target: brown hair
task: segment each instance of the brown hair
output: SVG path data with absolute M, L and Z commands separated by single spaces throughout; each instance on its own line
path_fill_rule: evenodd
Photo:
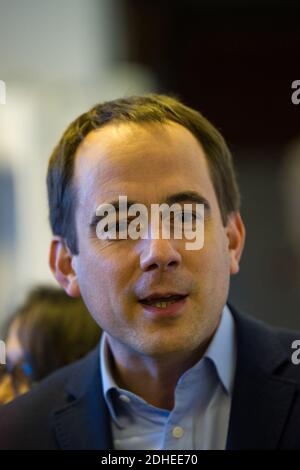
M 8 336 L 10 327 L 15 323 L 17 335 L 23 351 L 24 361 L 31 367 L 31 380 L 39 381 L 55 370 L 69 364 L 85 355 L 97 345 L 102 330 L 91 317 L 81 298 L 71 298 L 62 289 L 50 286 L 38 286 L 30 291 L 23 304 L 15 312 L 6 326 L 6 336 Z
M 175 122 L 190 130 L 203 147 L 207 160 L 211 177 L 218 201 L 224 226 L 227 224 L 227 218 L 230 213 L 238 211 L 240 206 L 240 196 L 231 154 L 222 136 L 218 131 L 202 114 L 171 97 L 163 95 L 150 94 L 142 96 L 137 96 L 100 103 L 74 120 L 66 130 L 51 156 L 49 163 L 47 179 L 50 223 L 53 233 L 64 238 L 69 248 L 74 254 L 78 254 L 75 221 L 76 195 L 73 178 L 75 154 L 78 147 L 88 133 L 103 126 L 108 123 L 130 122 L 135 123 L 165 123 L 169 121 Z

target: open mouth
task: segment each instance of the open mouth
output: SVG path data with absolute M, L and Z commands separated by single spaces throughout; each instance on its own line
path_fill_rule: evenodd
M 153 295 L 140 300 L 138 301 L 142 304 L 146 306 L 149 306 L 157 308 L 164 309 L 182 300 L 187 297 L 187 295 L 175 294 L 171 294 L 169 295 Z

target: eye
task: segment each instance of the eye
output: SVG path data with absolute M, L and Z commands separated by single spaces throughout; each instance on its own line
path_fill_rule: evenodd
M 197 213 L 192 211 L 191 212 L 187 211 L 184 211 L 174 214 L 174 222 L 189 223 L 191 223 L 197 220 Z
M 116 232 L 118 233 L 122 233 L 127 232 L 128 226 L 128 221 L 126 220 L 121 220 L 116 223 Z
M 127 217 L 129 218 L 125 218 L 117 220 L 116 227 L 116 233 L 117 239 L 125 239 L 130 238 L 129 235 L 129 226 L 131 222 L 136 218 L 134 217 Z
M 97 227 L 97 236 L 99 239 L 112 241 L 115 240 L 123 239 L 127 237 L 127 229 L 128 231 L 127 223 L 128 225 L 127 219 L 120 219 L 116 221 L 114 220 L 108 220 L 106 219 L 103 223 L 103 225 L 100 221 Z
M 196 220 L 196 218 L 197 218 L 195 213 L 191 212 L 184 212 L 182 216 L 182 219 L 184 223 L 190 223 Z

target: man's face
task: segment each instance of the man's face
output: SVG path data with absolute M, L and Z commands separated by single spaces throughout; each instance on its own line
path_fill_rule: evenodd
M 218 324 L 223 307 L 227 299 L 230 274 L 235 271 L 227 228 L 223 226 L 216 196 L 203 150 L 193 135 L 186 128 L 174 123 L 141 125 L 124 123 L 116 125 L 111 124 L 90 133 L 81 144 L 76 154 L 74 179 L 78 194 L 78 204 L 76 210 L 76 225 L 79 254 L 73 257 L 72 264 L 83 299 L 93 317 L 108 334 L 111 346 L 153 357 L 168 354 L 194 351 L 211 337 Z M 126 195 L 128 199 L 146 205 L 150 213 L 151 204 L 163 203 L 172 196 L 192 191 L 197 193 L 208 201 L 210 209 L 205 209 L 204 246 L 201 250 L 185 250 L 186 239 L 152 239 L 100 240 L 96 234 L 96 227 L 91 222 L 99 205 L 117 200 L 120 195 Z M 184 296 L 168 315 L 161 309 L 148 307 L 140 300 L 162 294 L 171 294 Z M 186 199 L 181 204 L 194 202 Z

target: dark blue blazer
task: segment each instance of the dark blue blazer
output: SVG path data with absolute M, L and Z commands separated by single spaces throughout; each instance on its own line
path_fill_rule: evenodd
M 291 345 L 294 340 L 300 338 L 300 334 L 286 330 L 271 328 L 249 317 L 242 315 L 230 306 L 237 328 L 237 364 L 226 449 L 300 449 L 300 366 L 293 365 L 291 361 Z M 108 412 L 103 396 L 99 368 L 99 347 L 81 360 L 56 372 L 33 388 L 31 392 L 0 408 L 0 449 L 67 449 L 71 450 L 94 449 L 113 449 L 112 437 Z

